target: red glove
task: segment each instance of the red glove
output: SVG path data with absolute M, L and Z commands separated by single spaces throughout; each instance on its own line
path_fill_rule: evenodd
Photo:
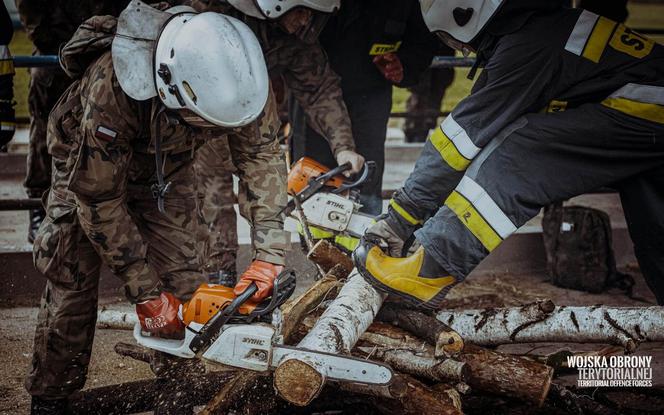
M 252 296 L 252 300 L 258 302 L 263 300 L 271 294 L 276 277 L 283 271 L 284 267 L 263 261 L 255 260 L 252 263 L 241 276 L 234 289 L 234 294 L 239 295 L 245 291 L 252 282 L 256 283 L 258 289 L 256 293 Z
M 386 79 L 395 84 L 399 84 L 403 80 L 404 74 L 404 68 L 398 56 L 394 53 L 386 53 L 388 54 L 379 55 L 373 58 L 373 62 Z
M 178 316 L 178 312 L 181 302 L 172 294 L 168 292 L 162 292 L 158 298 L 141 303 L 136 305 L 136 312 L 143 330 L 159 337 L 166 338 L 183 339 L 185 326 Z

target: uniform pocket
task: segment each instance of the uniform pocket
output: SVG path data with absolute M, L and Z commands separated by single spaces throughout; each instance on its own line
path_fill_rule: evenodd
M 76 214 L 76 207 L 67 204 L 54 202 L 55 198 L 51 197 L 49 201 L 49 205 L 46 218 L 42 223 L 36 236 L 33 246 L 33 258 L 36 269 L 52 282 L 60 285 L 75 286 L 78 282 L 78 254 L 77 243 L 80 231 Z

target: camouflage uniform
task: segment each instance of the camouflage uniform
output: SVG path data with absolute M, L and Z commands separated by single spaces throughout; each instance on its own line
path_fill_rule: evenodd
M 57 55 L 61 45 L 70 39 L 80 24 L 89 17 L 97 15 L 117 15 L 127 4 L 129 0 L 106 0 L 102 1 L 80 0 L 15 0 L 22 23 L 35 47 L 34 55 Z M 49 188 L 51 177 L 51 161 L 46 142 L 47 124 L 48 115 L 58 99 L 73 81 L 58 67 L 30 68 L 31 77 L 28 96 L 28 104 L 31 117 L 26 177 L 24 184 L 29 197 L 40 197 Z
M 121 89 L 114 74 L 110 52 L 104 52 L 64 94 L 49 117 L 48 136 L 49 151 L 53 158 L 53 182 L 48 196 L 47 217 L 40 228 L 34 247 L 35 266 L 48 279 L 41 303 L 31 371 L 25 385 L 30 394 L 52 398 L 67 396 L 84 385 L 91 350 L 97 312 L 97 290 L 102 260 L 123 281 L 126 296 L 133 303 L 156 297 L 160 289 L 168 291 L 185 301 L 205 279 L 201 272 L 197 240 L 198 228 L 196 176 L 193 166 L 194 151 L 204 138 L 220 135 L 219 131 L 189 127 L 167 112 L 156 98 L 142 102 L 131 100 Z M 287 201 L 285 191 L 285 165 L 275 135 L 278 125 L 273 105 L 268 105 L 259 130 L 259 122 L 229 133 L 228 149 L 240 179 L 240 202 L 242 214 L 252 223 L 255 258 L 283 265 L 287 234 L 283 229 L 283 217 L 280 213 Z M 155 147 L 157 133 L 161 135 L 165 180 L 173 183 L 165 198 L 165 215 L 159 212 L 150 187 L 156 182 Z M 116 19 L 97 18 L 87 21 L 94 31 L 113 31 Z
M 334 155 L 343 150 L 355 150 L 349 115 L 343 100 L 339 77 L 330 68 L 325 54 L 319 44 L 308 44 L 285 32 L 274 24 L 248 17 L 217 0 L 186 0 L 181 2 L 190 5 L 199 11 L 214 11 L 232 15 L 244 21 L 253 29 L 262 45 L 271 78 L 282 77 L 293 96 L 303 108 L 308 122 L 317 132 L 328 140 Z M 214 140 L 205 144 L 206 150 L 200 152 L 196 162 L 203 201 L 204 222 L 209 231 L 207 254 L 204 261 L 206 269 L 210 271 L 222 270 L 228 272 L 235 272 L 235 253 L 237 249 L 237 234 L 227 228 L 235 226 L 234 197 L 232 190 L 232 170 L 224 167 L 229 165 L 215 155 L 223 154 L 224 140 Z

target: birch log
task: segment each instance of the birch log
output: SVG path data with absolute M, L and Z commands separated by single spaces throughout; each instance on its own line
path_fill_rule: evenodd
M 416 310 L 400 307 L 393 303 L 386 303 L 377 315 L 378 320 L 397 326 L 425 340 L 430 344 L 435 345 L 435 357 L 439 358 L 444 357 L 450 357 L 456 355 L 462 351 L 464 346 L 464 341 L 460 335 L 434 317 L 425 314 Z
M 97 327 L 103 329 L 128 330 L 132 330 L 138 321 L 137 315 L 133 312 L 124 312 L 116 310 L 104 310 L 104 309 L 98 312 L 97 321 Z
M 465 341 L 479 345 L 491 346 L 512 343 L 551 342 L 598 343 L 619 344 L 629 352 L 634 351 L 640 342 L 664 341 L 664 307 L 630 307 L 620 308 L 599 306 L 585 307 L 554 307 L 550 301 L 513 308 L 453 311 L 442 311 L 437 314 L 438 319 L 460 334 Z
M 356 342 L 373 321 L 384 299 L 384 295 L 379 293 L 365 281 L 357 271 L 353 271 L 345 285 L 341 289 L 337 297 L 329 306 L 314 326 L 298 345 L 299 348 L 336 354 L 349 354 Z M 281 397 L 296 405 L 304 406 L 313 400 L 320 392 L 326 381 L 326 367 L 318 362 L 305 361 L 292 358 L 285 358 L 278 366 L 274 373 L 274 386 Z

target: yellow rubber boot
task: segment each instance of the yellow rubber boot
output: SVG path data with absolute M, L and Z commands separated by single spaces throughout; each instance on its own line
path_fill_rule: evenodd
M 361 275 L 376 288 L 404 299 L 416 306 L 435 310 L 441 308 L 442 301 L 447 293 L 457 282 L 456 278 L 450 275 L 428 255 L 421 245 L 412 255 L 402 258 L 389 257 L 377 246 L 363 239 L 359 246 L 354 252 L 353 257 L 356 266 Z

